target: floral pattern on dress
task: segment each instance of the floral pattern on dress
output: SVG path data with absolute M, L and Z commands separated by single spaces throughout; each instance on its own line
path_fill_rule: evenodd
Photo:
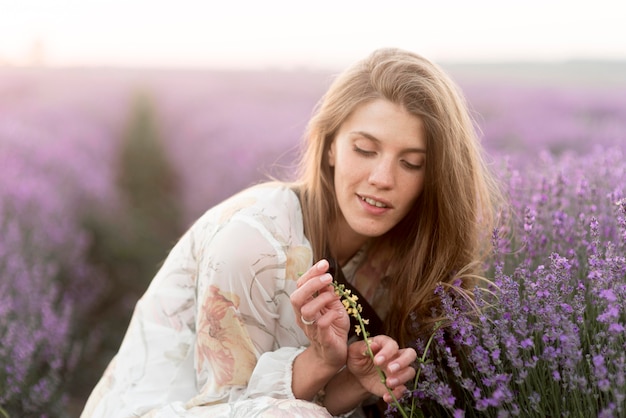
M 285 279 L 290 280 L 296 280 L 312 265 L 312 252 L 310 248 L 305 246 L 293 246 L 287 249 L 286 254 L 287 255 L 286 266 Z
M 293 361 L 305 348 L 309 340 L 296 323 L 289 296 L 296 288 L 296 279 L 312 265 L 312 249 L 305 235 L 299 199 L 288 184 L 272 183 L 249 188 L 205 212 L 181 238 L 171 251 L 136 308 L 120 349 L 88 399 L 80 418 L 139 417 L 180 418 L 252 418 L 293 416 L 323 418 L 330 417 L 326 409 L 310 402 L 294 399 L 291 387 Z
M 246 385 L 249 377 L 256 364 L 256 357 L 253 344 L 248 335 L 243 322 L 238 314 L 239 302 L 239 296 L 228 292 L 222 292 L 216 285 L 211 285 L 203 305 L 206 309 L 202 309 L 197 336 L 198 358 L 197 366 L 202 369 L 207 367 L 206 362 L 209 368 L 213 370 L 216 386 L 241 385 Z

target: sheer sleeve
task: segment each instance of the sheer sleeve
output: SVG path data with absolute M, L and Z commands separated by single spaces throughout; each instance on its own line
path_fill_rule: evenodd
M 207 213 L 178 242 L 135 309 L 126 335 L 118 353 L 94 390 L 81 417 L 261 417 L 271 410 L 273 416 L 329 417 L 327 410 L 312 403 L 294 399 L 291 387 L 293 361 L 309 342 L 296 323 L 288 296 L 295 288 L 297 277 L 312 264 L 312 251 L 304 235 L 297 197 L 270 199 L 262 189 L 258 194 L 240 197 Z M 255 203 L 262 193 L 271 204 Z
M 198 287 L 199 301 L 196 321 L 197 339 L 195 351 L 196 379 L 200 387 L 200 394 L 191 401 L 191 405 L 208 404 L 218 401 L 232 402 L 238 399 L 265 396 L 280 398 L 293 398 L 291 391 L 291 365 L 300 348 L 308 342 L 296 323 L 289 299 L 296 280 L 284 278 L 287 259 L 286 248 L 265 228 L 255 218 L 242 218 L 229 223 L 215 235 L 201 252 L 204 256 L 201 261 Z

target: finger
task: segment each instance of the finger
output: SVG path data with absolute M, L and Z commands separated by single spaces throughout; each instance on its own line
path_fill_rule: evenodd
M 327 328 L 335 324 L 346 312 L 341 312 L 334 310 L 331 311 L 328 311 L 324 313 L 317 319 L 316 323 L 319 329 L 323 329 Z
M 379 352 L 382 347 L 382 346 L 378 341 L 377 339 L 370 338 L 370 348 L 373 354 L 374 353 L 375 354 Z
M 297 288 L 299 288 L 312 278 L 320 275 L 325 273 L 329 269 L 329 264 L 327 260 L 321 259 L 303 274 L 299 278 L 297 282 Z
M 300 314 L 305 318 L 309 320 L 313 320 L 318 319 L 319 313 L 323 310 L 332 310 L 331 308 L 332 304 L 339 298 L 334 293 L 330 292 L 321 292 L 318 296 L 314 298 L 310 297 L 300 308 Z
M 392 392 L 396 399 L 400 399 L 404 394 L 407 390 L 406 386 L 402 385 L 393 389 Z M 391 395 L 388 392 L 383 395 L 383 399 L 386 403 L 390 403 L 394 401 Z
M 303 305 L 312 300 L 317 296 L 324 292 L 326 288 L 328 288 L 332 278 L 329 274 L 325 273 L 320 276 L 308 279 L 301 287 L 293 291 L 290 296 L 290 300 L 295 312 L 298 313 Z
M 386 368 L 386 372 L 392 374 L 411 366 L 415 361 L 417 357 L 415 350 L 410 348 L 399 350 L 397 355 L 389 361 Z
M 404 384 L 415 377 L 416 373 L 415 369 L 411 367 L 407 367 L 394 374 L 388 374 L 386 378 L 386 383 L 388 387 L 393 388 L 400 386 Z
M 369 355 L 365 341 L 361 340 L 358 340 L 353 342 L 349 345 L 349 349 L 351 354 L 354 358 L 361 357 L 369 357 Z M 370 340 L 370 346 L 372 353 L 376 353 L 379 348 L 376 342 Z
M 312 299 L 318 296 L 322 293 L 329 290 L 329 285 L 332 281 L 332 276 L 327 273 L 323 274 L 310 279 L 292 293 L 296 295 L 296 297 L 302 300 L 302 302 L 307 302 Z
M 347 319 L 347 315 L 345 311 L 330 310 L 326 312 L 321 316 L 317 322 L 321 328 L 327 328 L 333 326 L 341 326 L 341 321 L 345 315 L 348 325 L 349 326 L 345 327 L 346 332 L 350 329 L 349 324 L 351 319 Z
M 379 366 L 383 366 L 387 362 L 392 359 L 394 359 L 397 355 L 399 347 L 397 342 L 391 338 L 386 336 L 375 336 L 371 340 L 380 345 L 380 349 L 375 352 L 374 363 Z

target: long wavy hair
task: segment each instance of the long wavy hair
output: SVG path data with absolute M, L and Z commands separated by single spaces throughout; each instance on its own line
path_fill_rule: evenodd
M 432 322 L 436 320 L 430 312 L 439 302 L 433 291 L 438 284 L 454 285 L 471 297 L 471 292 L 482 272 L 483 262 L 490 249 L 490 238 L 500 197 L 499 188 L 485 162 L 484 155 L 464 98 L 458 88 L 441 68 L 418 54 L 398 49 L 379 49 L 339 75 L 319 102 L 308 125 L 296 184 L 302 203 L 306 235 L 311 242 L 316 260 L 324 257 L 332 226 L 339 216 L 333 180 L 333 170 L 328 161 L 328 150 L 341 125 L 358 106 L 382 98 L 403 106 L 407 111 L 421 119 L 425 128 L 427 147 L 424 189 L 414 206 L 404 219 L 385 235 L 376 239 L 370 247 L 370 257 L 381 251 L 391 255 L 387 270 L 392 309 L 385 319 L 386 332 L 404 345 L 412 338 L 430 331 Z

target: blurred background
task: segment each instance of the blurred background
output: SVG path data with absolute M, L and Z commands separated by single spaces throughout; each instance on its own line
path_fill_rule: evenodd
M 525 161 L 528 170 L 539 153 L 585 155 L 600 146 L 623 149 L 626 139 L 626 30 L 618 1 L 530 1 L 515 3 L 490 0 L 440 2 L 324 0 L 306 3 L 273 0 L 233 2 L 140 0 L 0 0 L 0 341 L 0 415 L 78 417 L 91 390 L 119 346 L 134 306 L 173 244 L 200 214 L 227 196 L 270 175 L 289 179 L 308 117 L 337 72 L 379 47 L 395 46 L 421 53 L 444 67 L 464 90 L 484 143 L 494 161 Z

